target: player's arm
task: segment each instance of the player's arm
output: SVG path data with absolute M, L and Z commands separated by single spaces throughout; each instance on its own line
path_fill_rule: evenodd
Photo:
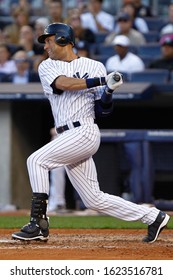
M 104 77 L 99 77 L 84 79 L 73 78 L 64 76 L 61 76 L 57 77 L 51 85 L 53 89 L 64 91 L 69 90 L 79 90 L 96 87 L 99 86 L 107 85 L 107 90 L 112 90 L 112 84 L 110 84 L 110 75 L 112 75 L 112 83 L 117 84 L 113 86 L 116 88 L 122 83 L 121 81 L 117 81 L 114 79 L 116 74 L 119 75 L 118 72 L 114 72 Z M 110 86 L 108 84 L 109 82 Z
M 65 91 L 68 90 L 81 90 L 89 88 L 92 88 L 97 86 L 106 85 L 106 81 L 105 77 L 94 78 L 86 79 L 73 78 L 64 76 L 58 76 L 54 81 L 51 86 L 59 90 Z
M 95 111 L 96 117 L 103 117 L 107 116 L 111 114 L 113 110 L 113 100 L 112 93 L 123 83 L 122 76 L 119 72 L 112 72 L 114 73 L 110 73 L 106 78 L 106 80 L 107 84 L 101 97 L 101 99 L 95 101 Z

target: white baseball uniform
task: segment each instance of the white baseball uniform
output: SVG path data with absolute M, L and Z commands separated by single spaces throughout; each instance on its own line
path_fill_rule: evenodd
M 48 172 L 52 169 L 61 166 L 65 166 L 66 171 L 74 187 L 81 197 L 86 207 L 96 210 L 102 213 L 128 221 L 140 220 L 144 223 L 150 224 L 154 222 L 160 210 L 153 207 L 151 208 L 135 204 L 119 197 L 102 192 L 99 187 L 95 165 L 92 157 L 98 150 L 100 143 L 100 132 L 98 126 L 94 122 L 95 115 L 94 110 L 94 104 L 95 100 L 100 98 L 101 94 L 103 93 L 104 87 L 100 86 L 94 88 L 76 91 L 64 91 L 61 95 L 54 94 L 51 85 L 58 76 L 64 75 L 68 77 L 87 78 L 101 77 L 106 76 L 106 70 L 103 64 L 88 58 L 81 57 L 70 62 L 61 61 L 48 59 L 42 62 L 39 66 L 39 73 L 44 92 L 50 102 L 56 127 L 68 125 L 70 129 L 63 132 L 54 140 L 50 142 L 29 156 L 27 163 L 30 180 L 33 192 L 40 193 L 49 193 L 49 181 Z M 79 121 L 81 125 L 75 128 L 72 122 Z

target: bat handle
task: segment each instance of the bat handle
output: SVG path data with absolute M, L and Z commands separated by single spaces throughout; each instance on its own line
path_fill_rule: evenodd
M 121 81 L 120 80 L 120 75 L 119 74 L 115 74 L 114 76 L 114 80 L 117 82 Z

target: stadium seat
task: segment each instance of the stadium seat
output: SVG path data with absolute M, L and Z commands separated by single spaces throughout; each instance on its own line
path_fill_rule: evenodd
M 144 63 L 145 64 L 145 68 L 149 68 L 150 63 L 153 61 L 153 57 L 152 56 L 144 55 L 140 55 L 140 57 Z M 154 60 L 158 58 L 159 60 L 159 57 L 155 57 Z
M 147 43 L 154 43 L 159 41 L 159 32 L 154 30 L 152 31 L 150 31 L 146 33 L 143 33 L 143 35 L 145 38 Z
M 137 54 L 140 56 L 148 56 L 152 57 L 152 58 L 161 56 L 161 48 L 159 43 L 147 43 L 149 44 L 139 46 L 137 50 Z
M 135 54 L 137 54 L 138 50 L 138 47 L 134 45 L 130 45 L 129 47 L 129 51 Z
M 97 53 L 97 43 L 90 43 L 89 46 L 89 50 L 90 56 L 91 56 Z
M 96 50 L 96 54 L 101 55 L 106 55 L 110 57 L 111 56 L 115 54 L 115 50 L 113 46 L 111 45 L 97 44 Z
M 159 31 L 162 25 L 163 25 L 165 21 L 166 20 L 161 17 L 144 17 L 145 20 L 147 24 L 150 31 Z
M 105 39 L 108 34 L 107 32 L 99 32 L 101 33 L 96 33 L 95 36 L 95 42 L 98 43 L 103 43 Z
M 102 55 L 107 55 L 108 57 L 112 56 L 116 54 L 116 51 L 114 47 L 115 46 L 102 44 L 98 44 L 97 43 L 96 50 L 95 54 Z M 129 47 L 129 51 L 136 54 L 138 53 L 138 47 L 134 46 L 135 45 L 130 45 Z
M 145 69 L 144 71 L 140 72 L 133 72 L 130 77 L 130 82 L 149 82 L 153 84 L 164 84 L 168 83 L 169 77 L 169 71 L 165 69 Z
M 92 55 L 91 58 L 104 64 L 104 66 L 106 62 L 109 57 L 108 55 Z
M 5 76 L 7 76 L 7 74 L 2 72 L 0 72 L 0 83 L 2 81 Z

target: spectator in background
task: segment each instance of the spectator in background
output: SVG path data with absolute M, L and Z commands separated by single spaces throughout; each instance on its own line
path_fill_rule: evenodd
M 29 0 L 31 9 L 30 10 L 30 14 L 33 16 L 44 16 L 45 14 L 45 9 L 44 11 L 45 7 L 44 0 Z
M 13 44 L 19 44 L 19 40 L 20 30 L 22 26 L 30 24 L 29 23 L 29 14 L 28 10 L 19 6 L 18 6 L 12 11 L 11 15 L 13 19 L 13 21 L 12 23 L 5 26 L 3 30 L 4 37 L 8 37 L 8 43 Z
M 114 46 L 115 50 L 115 55 L 108 58 L 105 65 L 106 68 L 109 73 L 115 71 L 117 71 L 121 73 L 125 73 L 129 74 L 133 72 L 139 71 L 143 71 L 145 68 L 145 66 L 141 58 L 135 54 L 134 54 L 131 52 L 129 50 L 130 41 L 128 37 L 124 35 L 117 35 L 113 41 L 112 45 Z
M 78 9 L 74 9 L 72 10 L 71 10 L 70 14 L 67 20 L 67 24 L 71 25 L 74 31 L 75 35 L 75 40 L 76 42 L 81 41 L 87 41 L 89 43 L 94 43 L 95 41 L 95 33 L 90 29 L 86 27 L 85 29 L 82 25 L 82 24 L 79 11 Z
M 30 15 L 30 13 L 32 5 L 32 1 L 28 0 L 30 1 L 26 0 L 10 0 L 10 3 L 9 3 L 11 11 L 12 12 L 16 10 L 16 8 L 20 8 L 26 10 L 29 15 Z
M 120 12 L 117 17 L 117 19 L 116 21 L 119 27 L 118 26 L 119 31 L 116 31 L 117 26 L 116 28 L 115 26 L 115 30 L 105 37 L 105 44 L 109 45 L 110 43 L 111 45 L 116 35 L 124 35 L 128 37 L 130 41 L 130 45 L 137 46 L 146 44 L 146 40 L 143 34 L 133 28 L 133 21 L 128 13 L 122 12 Z
M 32 62 L 32 66 L 35 70 L 36 69 L 35 62 L 38 67 L 39 60 L 40 61 L 42 61 L 45 57 L 45 55 L 44 46 L 36 42 L 35 41 L 34 32 L 33 28 L 29 25 L 25 25 L 21 27 L 19 38 L 19 44 L 22 49 L 26 51 L 28 57 Z
M 16 66 L 14 62 L 11 58 L 11 54 L 10 49 L 7 44 L 3 43 L 1 43 L 0 46 L 0 72 L 2 77 L 4 73 L 5 74 L 9 74 L 17 72 L 16 71 Z
M 145 5 L 141 0 L 122 0 L 122 6 L 127 4 L 131 4 L 135 6 L 136 12 L 136 16 L 141 17 L 149 17 L 153 16 L 152 13 L 152 12 L 149 6 Z
M 90 52 L 89 45 L 87 41 L 78 41 L 75 45 L 76 53 L 77 53 L 79 57 L 88 57 L 89 59 L 90 55 Z
M 168 17 L 167 15 L 168 21 L 166 21 L 164 25 L 160 28 L 160 37 L 165 34 L 172 33 L 173 33 L 173 3 L 171 3 L 168 8 Z
M 38 41 L 37 39 L 40 35 L 44 33 L 44 30 L 49 23 L 49 19 L 46 17 L 40 17 L 36 19 L 34 23 L 34 43 L 35 41 L 36 45 L 38 45 Z M 44 51 L 43 54 L 39 55 L 36 55 L 33 62 L 33 68 L 36 72 L 37 70 L 39 65 L 42 60 L 46 59 L 47 55 L 47 52 Z
M 0 40 L 1 44 L 3 44 L 7 46 L 9 51 L 11 55 L 11 56 L 17 51 L 21 49 L 21 47 L 19 45 L 11 43 L 10 36 L 7 34 L 6 34 L 4 30 L 0 30 Z
M 29 82 L 40 82 L 40 80 L 37 72 L 32 71 L 30 67 L 30 60 L 28 59 L 27 52 L 23 50 L 20 50 L 16 52 L 13 57 L 13 63 L 15 63 L 15 68 L 16 68 L 15 72 L 11 73 L 7 75 L 2 78 L 2 82 L 11 82 L 15 84 L 25 84 Z
M 152 11 L 151 11 L 150 7 L 144 4 L 143 4 L 141 0 L 132 0 L 132 2 L 134 5 L 136 9 L 136 15 L 140 17 L 152 17 L 153 15 Z
M 34 23 L 34 35 L 35 39 L 34 37 L 36 43 L 38 43 L 38 39 L 37 38 L 44 33 L 44 30 L 50 22 L 48 18 L 46 17 L 40 17 L 36 19 Z
M 81 14 L 82 13 L 88 12 L 88 2 L 87 4 L 88 0 L 77 0 L 77 6 Z
M 88 28 L 94 32 L 94 33 L 105 32 L 109 32 L 113 31 L 114 23 L 114 17 L 108 13 L 102 10 L 102 6 L 103 0 L 89 0 L 88 3 L 88 12 L 82 13 L 81 15 L 81 19 L 82 25 L 84 28 Z
M 142 33 L 148 33 L 149 31 L 149 29 L 147 23 L 144 18 L 137 16 L 136 11 L 134 4 L 127 4 L 122 7 L 122 11 L 125 12 L 129 14 L 133 22 L 133 23 L 132 27 Z
M 17 8 L 23 8 L 28 10 L 29 13 L 30 9 L 30 6 L 31 8 L 30 3 L 32 1 L 24 0 L 0 0 L 0 12 L 1 16 L 11 16 L 11 13 Z
M 159 58 L 154 60 L 149 64 L 148 68 L 161 69 L 167 69 L 171 72 L 173 69 L 173 33 L 171 34 L 166 34 L 161 37 L 160 42 L 162 57 Z
M 61 0 L 50 0 L 50 2 L 49 0 L 47 4 L 48 14 L 48 18 L 50 22 L 50 23 L 59 22 L 64 22 L 63 11 L 63 1 Z

